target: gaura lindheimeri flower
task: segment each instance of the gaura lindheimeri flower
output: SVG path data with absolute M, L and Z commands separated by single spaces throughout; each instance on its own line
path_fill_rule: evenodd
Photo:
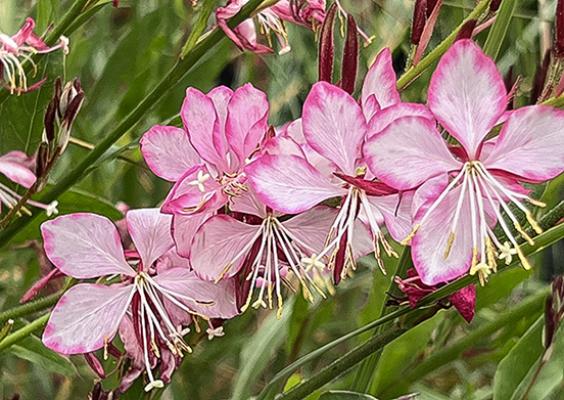
M 282 282 L 287 283 L 291 288 L 291 282 L 297 280 L 307 300 L 313 301 L 313 290 L 325 298 L 324 264 L 311 255 L 322 251 L 326 233 L 335 217 L 336 211 L 329 207 L 319 206 L 298 215 L 288 218 L 265 207 L 251 190 L 244 195 L 233 199 L 231 206 L 232 216 L 222 214 L 213 216 L 202 225 L 194 236 L 191 249 L 190 263 L 195 272 L 204 279 L 218 281 L 225 277 L 232 277 L 241 274 L 244 288 L 242 311 L 246 310 L 251 304 L 255 308 L 263 307 L 272 309 L 276 301 L 279 317 L 283 307 Z
M 141 142 L 142 151 L 147 163 L 156 174 L 166 179 L 176 182 L 162 206 L 162 211 L 171 214 L 189 215 L 206 212 L 214 212 L 227 203 L 229 199 L 242 193 L 246 190 L 243 168 L 262 140 L 267 130 L 268 102 L 265 94 L 247 83 L 235 91 L 223 86 L 216 88 L 206 95 L 193 88 L 187 90 L 181 113 L 185 129 L 156 126 L 145 134 Z
M 265 204 L 275 210 L 289 214 L 301 213 L 330 198 L 342 198 L 340 209 L 329 231 L 326 245 L 321 253 L 314 255 L 317 260 L 324 260 L 334 271 L 334 280 L 339 283 L 341 272 L 348 273 L 348 267 L 354 267 L 353 249 L 355 224 L 364 223 L 368 226 L 376 255 L 381 269 L 380 245 L 390 255 L 395 254 L 380 228 L 378 221 L 384 219 L 391 232 L 401 235 L 396 226 L 399 214 L 410 214 L 410 194 L 400 195 L 397 190 L 381 182 L 374 181 L 368 176 L 361 151 L 365 139 L 373 134 L 372 129 L 383 129 L 397 114 L 402 115 L 412 108 L 419 113 L 419 108 L 408 105 L 398 111 L 389 112 L 377 121 L 377 113 L 399 102 L 399 95 L 395 87 L 395 74 L 392 68 L 390 52 L 386 50 L 378 57 L 365 81 L 362 97 L 362 107 L 345 91 L 324 81 L 314 85 L 304 104 L 301 123 L 304 139 L 307 145 L 305 154 L 268 154 L 260 157 L 246 168 L 249 184 Z M 295 131 L 295 127 L 289 126 L 289 132 Z M 318 154 L 312 158 L 312 151 Z M 326 160 L 320 163 L 319 158 Z
M 105 277 L 107 281 L 119 276 L 118 283 L 107 285 L 96 283 L 82 283 L 74 286 L 63 295 L 54 309 L 43 335 L 43 342 L 48 348 L 63 354 L 83 354 L 107 348 L 119 329 L 128 354 L 138 355 L 138 359 L 133 359 L 134 368 L 141 364 L 145 370 L 149 381 L 144 390 L 162 386 L 171 374 L 163 372 L 171 363 L 170 357 L 175 359 L 174 366 L 190 348 L 182 338 L 186 331 L 183 326 L 188 324 L 194 315 L 208 320 L 212 318 L 231 318 L 237 314 L 233 282 L 225 281 L 217 285 L 199 279 L 176 253 L 170 232 L 171 216 L 161 214 L 158 209 L 141 209 L 128 212 L 126 217 L 128 229 L 135 248 L 124 252 L 116 226 L 107 218 L 92 214 L 81 213 L 62 216 L 44 223 L 41 228 L 45 251 L 50 260 L 60 271 L 77 279 L 86 279 Z M 160 365 L 161 378 L 156 380 L 153 370 Z
M 395 280 L 400 290 L 406 295 L 410 306 L 415 308 L 420 300 L 427 295 L 437 290 L 440 286 L 428 286 L 422 282 L 415 269 L 412 268 L 407 271 L 407 279 L 402 279 L 396 276 Z M 475 285 L 468 285 L 448 297 L 450 302 L 467 322 L 471 322 L 475 316 L 476 289 Z
M 239 24 L 236 28 L 232 29 L 228 26 L 228 20 L 238 13 L 249 0 L 228 0 L 227 5 L 216 10 L 216 16 L 217 24 L 234 43 L 242 50 L 249 50 L 259 54 L 273 52 L 273 47 L 271 35 L 275 36 L 279 46 L 278 54 L 284 54 L 290 51 L 290 47 L 284 21 L 308 27 L 315 31 L 322 24 L 325 17 L 325 0 L 280 0 L 272 6 L 261 10 L 256 16 L 256 18 L 260 33 L 266 37 L 268 45 L 260 44 L 257 37 L 257 30 L 253 19 L 248 19 Z
M 33 171 L 35 160 L 24 153 L 20 151 L 12 151 L 0 156 L 0 175 L 4 175 L 7 179 L 28 189 L 32 187 L 36 181 L 36 177 Z M 11 209 L 20 201 L 21 197 L 18 193 L 10 188 L 6 185 L 0 182 L 0 213 L 2 210 L 2 204 Z M 46 210 L 47 215 L 50 216 L 57 213 L 57 204 L 56 200 L 48 205 L 31 200 L 27 200 L 25 204 Z M 21 211 L 31 215 L 31 213 L 26 207 L 22 207 Z
M 24 24 L 17 33 L 10 37 L 4 33 L 0 32 L 0 76 L 4 81 L 11 93 L 17 92 L 20 93 L 35 89 L 43 83 L 43 80 L 31 86 L 28 86 L 27 77 L 23 65 L 24 61 L 29 61 L 35 69 L 35 65 L 30 57 L 36 54 L 46 54 L 61 49 L 66 55 L 68 52 L 68 39 L 62 35 L 57 45 L 50 47 L 38 36 L 33 32 L 35 25 L 35 21 L 31 18 L 27 18 Z
M 526 203 L 543 205 L 528 196 L 528 191 L 521 186 L 522 182 L 539 183 L 558 176 L 564 168 L 564 152 L 558 151 L 564 139 L 564 112 L 545 106 L 528 106 L 506 113 L 508 95 L 502 78 L 493 61 L 471 40 L 460 40 L 450 48 L 440 61 L 432 77 L 428 92 L 428 106 L 439 123 L 461 146 L 451 146 L 443 139 L 434 122 L 416 117 L 400 118 L 366 142 L 364 154 L 370 170 L 382 181 L 400 190 L 407 190 L 419 187 L 414 204 L 414 229 L 407 239 L 411 239 L 414 264 L 423 282 L 428 285 L 449 281 L 467 272 L 478 273 L 482 282 L 496 267 L 496 257 L 511 263 L 512 256 L 517 255 L 526 269 L 530 266 L 520 249 L 510 225 L 527 241 L 533 242 L 519 222 L 518 213 L 523 213 L 536 233 L 541 231 Z M 494 235 L 493 227 L 497 221 L 509 241 L 503 243 Z M 488 135 L 500 121 L 505 121 L 498 136 L 488 141 Z M 510 204 L 520 211 L 514 211 Z

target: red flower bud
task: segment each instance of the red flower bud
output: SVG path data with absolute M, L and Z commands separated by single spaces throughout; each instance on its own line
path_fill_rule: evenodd
M 558 0 L 556 11 L 555 24 L 554 50 L 555 54 L 559 57 L 564 57 L 564 0 Z
M 358 31 L 356 23 L 354 19 L 351 15 L 348 15 L 347 20 L 347 36 L 343 52 L 341 79 L 341 88 L 350 94 L 354 92 L 357 73 L 358 61 Z
M 427 18 L 427 0 L 417 0 L 414 7 L 414 11 L 412 24 L 411 39 L 411 43 L 414 45 L 418 45 L 420 41 L 424 28 Z
M 319 48 L 319 81 L 332 82 L 334 55 L 334 45 L 333 30 L 334 22 L 337 10 L 337 6 L 335 3 L 330 7 L 321 29 Z

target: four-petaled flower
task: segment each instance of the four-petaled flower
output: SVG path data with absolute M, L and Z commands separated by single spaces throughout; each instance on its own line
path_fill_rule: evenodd
M 81 283 L 74 286 L 63 295 L 54 309 L 44 332 L 43 341 L 47 347 L 63 354 L 83 354 L 106 348 L 118 331 L 133 362 L 134 376 L 145 370 L 149 381 L 145 390 L 163 386 L 163 381 L 168 381 L 171 372 L 165 368 L 175 364 L 190 348 L 183 339 L 185 325 L 189 324 L 194 315 L 208 320 L 212 318 L 231 318 L 238 313 L 235 302 L 233 282 L 227 280 L 216 284 L 199 279 L 176 253 L 170 232 L 171 216 L 160 213 L 158 209 L 140 209 L 127 212 L 127 226 L 136 249 L 124 251 L 115 225 L 105 217 L 84 213 L 61 216 L 42 225 L 45 252 L 51 261 L 60 271 L 77 279 L 100 278 L 97 283 Z M 160 360 L 162 366 L 160 379 L 155 378 L 153 372 Z M 118 280 L 110 285 L 101 284 L 103 276 L 108 281 Z

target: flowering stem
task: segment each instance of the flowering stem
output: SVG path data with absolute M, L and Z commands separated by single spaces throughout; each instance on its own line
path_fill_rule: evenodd
M 38 201 L 45 203 L 50 203 L 70 188 L 86 175 L 86 171 L 92 170 L 92 166 L 105 154 L 108 149 L 124 135 L 151 109 L 164 97 L 165 93 L 175 86 L 200 60 L 203 56 L 222 41 L 225 36 L 221 29 L 216 28 L 186 53 L 185 57 L 178 60 L 156 87 L 143 99 L 137 105 L 79 164 L 65 176 L 50 190 L 39 197 Z M 35 217 L 34 215 L 20 218 L 0 233 L 0 248 L 4 245 L 20 230 L 29 224 Z M 235 27 L 249 16 L 257 8 L 263 4 L 264 0 L 250 0 L 229 22 L 230 27 Z
M 397 81 L 397 86 L 400 90 L 404 89 L 421 74 L 424 70 L 428 68 L 444 54 L 455 40 L 459 31 L 464 25 L 468 21 L 472 19 L 478 19 L 487 8 L 489 4 L 490 0 L 481 0 L 467 17 L 462 21 L 460 25 L 456 28 L 436 47 L 416 65 L 409 68 Z
M 504 313 L 497 315 L 494 320 L 479 327 L 473 330 L 447 348 L 439 349 L 423 361 L 419 360 L 415 366 L 411 365 L 405 369 L 405 373 L 401 374 L 401 380 L 404 382 L 415 382 L 444 365 L 456 359 L 468 348 L 473 346 L 509 324 L 513 321 L 517 321 L 526 316 L 536 315 L 542 312 L 546 297 L 550 290 L 547 287 L 528 298 L 517 306 Z M 395 382 L 391 382 L 388 386 L 384 387 L 380 393 L 386 399 L 385 391 L 392 388 Z
M 0 221 L 0 230 L 4 229 L 9 223 L 13 218 L 22 208 L 28 201 L 34 193 L 34 187 L 32 186 L 31 188 L 27 189 L 23 196 L 19 200 Z
M 47 322 L 51 313 L 46 313 L 44 315 L 9 335 L 0 342 L 0 352 L 8 348 L 19 341 L 24 339 L 35 331 L 42 328 Z
M 54 305 L 62 295 L 64 293 L 64 289 L 55 293 L 27 303 L 10 309 L 2 312 L 0 312 L 0 325 L 4 322 L 10 319 L 14 319 L 38 312 L 46 309 Z

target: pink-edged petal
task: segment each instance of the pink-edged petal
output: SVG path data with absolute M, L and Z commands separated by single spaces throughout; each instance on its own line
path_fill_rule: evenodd
M 30 188 L 36 181 L 36 177 L 34 173 L 26 166 L 21 163 L 16 161 L 12 161 L 10 157 L 7 157 L 10 153 L 0 157 L 0 174 L 2 174 L 12 181 L 26 188 Z
M 564 169 L 564 153 L 561 148 L 564 141 L 564 111 L 545 106 L 536 105 L 521 108 L 511 113 L 494 146 L 483 161 L 488 169 L 499 169 L 538 182 L 551 179 L 561 174 Z
M 61 354 L 79 354 L 91 352 L 101 348 L 114 337 L 130 303 L 133 293 L 133 286 L 86 284 L 79 284 L 68 290 L 61 298 L 54 309 L 46 326 L 42 339 L 45 346 Z
M 456 42 L 445 54 L 441 59 L 431 79 L 428 91 L 428 106 L 438 120 L 465 148 L 470 157 L 474 158 L 481 142 L 487 134 L 494 126 L 505 110 L 507 105 L 507 94 L 503 79 L 492 59 L 485 55 L 479 47 L 471 40 L 465 39 Z
M 230 207 L 231 211 L 243 213 L 253 215 L 264 219 L 267 215 L 266 207 L 261 201 L 254 190 L 251 189 L 238 196 L 231 198 L 230 203 Z
M 460 192 L 460 186 L 450 192 L 443 201 L 429 216 L 425 222 L 418 230 L 411 243 L 413 263 L 420 277 L 425 284 L 430 286 L 451 281 L 469 271 L 472 254 L 472 242 L 470 208 L 468 196 L 463 202 L 459 219 L 455 228 L 455 238 L 448 256 L 444 258 L 447 247 L 453 220 Z M 430 180 L 428 185 L 424 185 L 417 191 L 425 191 L 429 189 L 432 193 L 424 196 L 429 200 L 423 205 L 415 216 L 415 223 L 420 219 L 436 197 L 437 185 Z M 439 177 L 434 179 L 443 179 Z
M 233 95 L 233 91 L 229 88 L 225 86 L 219 86 L 209 91 L 208 96 L 213 102 L 218 120 L 217 129 L 214 130 L 213 137 L 213 143 L 217 152 L 225 157 L 230 149 L 227 141 L 225 129 L 228 109 L 227 108 L 230 100 Z
M 172 182 L 176 181 L 190 168 L 201 163 L 200 158 L 192 146 L 185 131 L 177 127 L 156 125 L 144 134 L 140 141 L 141 151 L 146 162 L 150 169 L 158 176 L 164 179 Z
M 357 102 L 344 90 L 326 82 L 318 82 L 313 87 L 304 103 L 302 120 L 304 135 L 308 144 L 320 154 L 337 165 L 345 174 L 355 175 L 356 160 L 360 157 L 361 147 L 367 132 L 367 125 L 361 109 Z
M 391 52 L 389 48 L 384 48 L 379 53 L 366 75 L 363 85 L 361 96 L 361 102 L 363 110 L 367 120 L 371 119 L 375 112 L 401 102 L 400 96 L 396 86 L 396 75 L 392 63 Z
M 364 158 L 369 168 L 373 174 L 387 184 L 399 190 L 407 190 L 416 187 L 432 177 L 451 170 L 459 169 L 461 165 L 450 153 L 446 144 L 432 122 L 427 119 L 419 117 L 403 117 L 391 123 L 380 133 L 369 139 L 364 146 Z
M 368 133 L 367 138 L 369 139 L 374 135 L 384 130 L 392 122 L 400 118 L 408 116 L 425 118 L 432 122 L 434 121 L 434 117 L 427 108 L 427 107 L 421 104 L 411 103 L 397 103 L 377 113 L 372 118 L 368 124 Z
M 262 140 L 268 128 L 267 122 L 269 107 L 268 101 L 265 93 L 255 88 L 250 84 L 245 84 L 234 92 L 228 106 L 228 113 L 226 123 L 226 135 L 232 150 L 237 157 L 240 166 L 244 165 L 245 161 L 257 147 Z
M 384 196 L 368 196 L 368 202 L 382 215 L 385 224 L 390 234 L 394 240 L 400 242 L 408 236 L 412 228 L 412 207 L 414 191 L 407 191 L 400 194 L 395 194 Z
M 141 258 L 145 271 L 161 256 L 174 246 L 171 230 L 172 216 L 161 213 L 157 207 L 152 209 L 138 209 L 130 211 L 126 214 L 127 226 L 133 242 Z
M 191 215 L 173 215 L 172 233 L 177 250 L 180 256 L 187 258 L 189 258 L 193 239 L 197 231 L 203 223 L 209 219 L 213 214 L 213 212 L 204 212 Z
M 231 277 L 237 273 L 243 262 L 247 253 L 246 248 L 250 248 L 257 239 L 260 226 L 246 224 L 226 215 L 217 215 L 212 217 L 203 224 L 194 237 L 192 244 L 190 261 L 193 269 L 201 278 L 214 281 L 224 276 Z
M 235 302 L 235 288 L 233 280 L 223 280 L 217 283 L 218 284 L 200 279 L 193 271 L 182 268 L 174 268 L 157 275 L 154 279 L 161 287 L 168 290 L 175 297 L 190 309 L 211 318 L 219 318 L 228 319 L 237 315 L 238 311 Z M 195 299 L 198 303 L 189 300 L 188 298 Z
M 211 212 L 216 210 L 227 202 L 227 196 L 223 193 L 221 185 L 211 176 L 206 166 L 200 165 L 187 171 L 181 179 L 177 181 L 167 196 L 161 207 L 163 213 L 178 215 L 190 215 L 202 212 Z
M 278 136 L 268 139 L 261 147 L 262 153 L 272 155 L 293 155 L 305 158 L 306 154 L 300 145 L 291 138 L 286 136 Z
M 53 264 L 64 273 L 78 279 L 85 279 L 116 274 L 135 276 L 135 272 L 126 262 L 119 234 L 115 226 L 108 218 L 88 213 L 76 213 L 58 217 L 52 220 L 47 221 L 41 225 L 41 230 L 46 254 Z
M 125 351 L 133 366 L 134 367 L 140 369 L 144 369 L 143 350 L 135 332 L 135 330 L 132 319 L 126 315 L 122 320 L 119 326 L 119 335 L 122 342 L 124 346 Z
M 214 136 L 218 136 L 214 132 L 219 131 L 219 122 L 213 100 L 197 89 L 191 87 L 186 90 L 186 95 L 181 110 L 181 117 L 188 134 L 189 140 L 201 158 L 211 164 L 221 172 L 227 168 L 226 163 L 225 154 L 219 153 L 214 143 Z
M 315 207 L 288 220 L 282 222 L 285 228 L 291 233 L 293 238 L 297 239 L 297 244 L 306 252 L 318 254 L 322 251 L 326 243 L 328 233 L 337 215 L 337 210 L 330 207 L 321 205 Z
M 333 183 L 305 160 L 296 156 L 276 156 L 264 155 L 246 167 L 246 172 L 250 186 L 254 189 L 261 201 L 270 207 L 278 211 L 291 214 L 299 213 L 309 209 L 329 198 L 345 195 L 346 190 Z

